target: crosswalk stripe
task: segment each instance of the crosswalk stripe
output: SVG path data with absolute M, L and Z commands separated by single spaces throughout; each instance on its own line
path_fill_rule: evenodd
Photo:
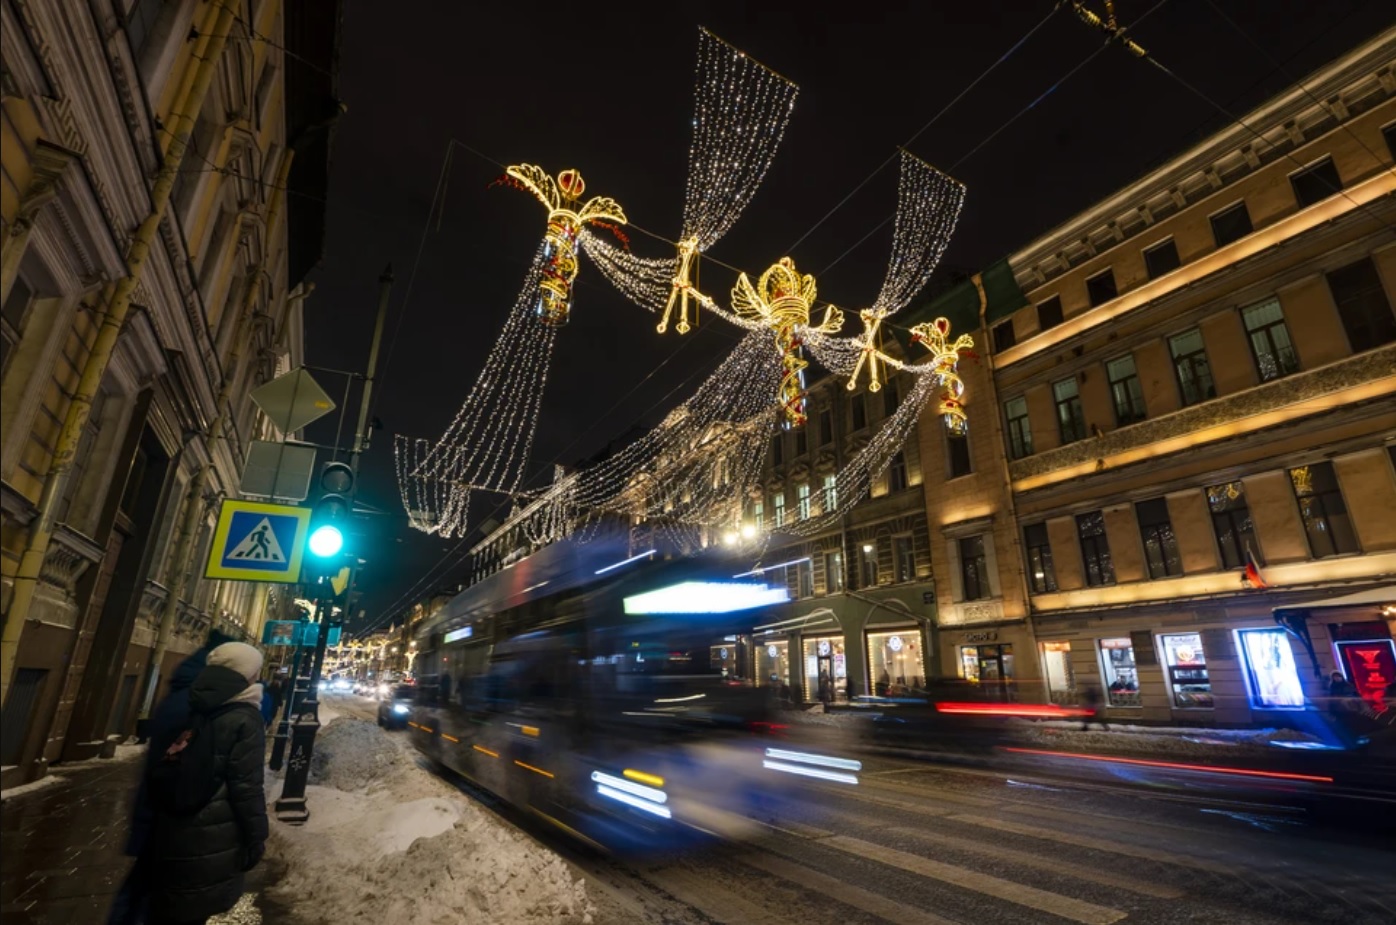
M 1009 861 L 1022 866 L 1031 867 L 1074 878 L 1139 894 L 1158 898 L 1173 899 L 1183 895 L 1183 891 L 1169 886 L 1147 882 L 1071 863 L 1060 861 L 997 844 L 990 845 L 938 831 L 900 827 L 890 827 L 886 831 L 925 840 L 966 852 Z
M 1044 828 L 1025 824 L 967 814 L 948 817 L 954 820 L 1011 833 L 1153 861 L 1218 873 L 1240 873 L 1236 868 L 1207 858 L 1193 858 L 1168 852 L 1107 839 Z
M 802 889 L 815 891 L 884 919 L 904 925 L 953 925 L 952 921 L 926 911 L 896 901 L 829 876 L 827 871 L 821 872 L 763 852 L 739 858 L 740 862 L 799 885 Z
M 856 838 L 837 835 L 823 840 L 819 844 L 834 847 L 856 856 L 873 860 L 965 889 L 1088 925 L 1109 925 L 1126 917 L 1127 912 L 1075 899 L 953 865 L 932 860 Z

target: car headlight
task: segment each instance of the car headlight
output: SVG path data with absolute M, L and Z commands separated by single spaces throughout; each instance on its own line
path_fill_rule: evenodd
M 392 712 L 397 715 L 407 715 L 410 711 L 410 707 L 404 704 L 394 704 L 392 708 Z

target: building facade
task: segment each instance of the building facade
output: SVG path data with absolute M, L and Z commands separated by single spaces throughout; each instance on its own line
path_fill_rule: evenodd
M 42 775 L 49 763 L 91 757 L 109 734 L 128 734 L 158 691 L 153 685 L 216 626 L 236 637 L 255 638 L 264 616 L 291 608 L 291 595 L 270 586 L 202 579 L 219 500 L 237 496 L 241 464 L 251 440 L 277 437 L 247 396 L 258 385 L 299 364 L 304 352 L 299 285 L 320 254 L 327 137 L 320 124 L 331 111 L 337 5 L 223 0 L 122 0 L 93 4 L 7 1 L 0 8 L 4 70 L 0 212 L 3 216 L 3 407 L 0 473 L 0 599 L 5 611 L 4 786 Z M 288 200 L 288 191 L 319 198 L 313 209 Z
M 926 503 L 949 582 L 940 582 L 939 670 L 971 677 L 995 654 L 1002 674 L 1010 642 L 1018 691 L 1025 698 L 1074 703 L 1085 684 L 1104 690 L 1111 720 L 1211 724 L 1265 723 L 1322 695 L 1330 671 L 1356 675 L 1350 642 L 1368 646 L 1388 680 L 1396 680 L 1392 630 L 1396 601 L 1396 98 L 1395 29 L 1378 36 L 1146 176 L 1039 238 L 925 312 L 967 304 L 977 315 L 987 363 L 968 370 L 971 468 Z M 969 593 L 966 563 L 981 552 L 991 581 Z M 1321 610 L 1322 602 L 1345 598 L 1356 603 Z

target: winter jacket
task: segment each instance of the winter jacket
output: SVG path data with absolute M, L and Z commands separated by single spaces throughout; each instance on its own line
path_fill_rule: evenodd
M 137 792 L 132 818 L 131 829 L 124 852 L 130 856 L 139 856 L 147 841 L 154 813 L 149 803 L 145 781 L 156 762 L 189 722 L 189 688 L 205 666 L 211 647 L 205 647 L 193 653 L 180 664 L 171 675 L 168 692 L 150 716 L 147 731 L 149 745 L 145 761 L 145 769 Z
M 212 716 L 208 724 L 214 737 L 217 775 L 222 781 L 210 802 L 194 816 L 175 816 L 156 809 L 147 848 L 153 883 L 150 911 L 153 921 L 197 921 L 231 909 L 243 892 L 243 872 L 251 868 L 261 856 L 269 832 L 262 771 L 265 729 L 260 713 L 262 689 L 228 667 L 209 664 L 190 687 L 189 703 L 192 713 Z

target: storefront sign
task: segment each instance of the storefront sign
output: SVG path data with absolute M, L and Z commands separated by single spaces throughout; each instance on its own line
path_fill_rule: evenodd
M 1365 700 L 1379 703 L 1385 699 L 1387 687 L 1396 681 L 1396 644 L 1390 639 L 1356 641 L 1341 641 L 1336 644 L 1342 656 L 1347 675 L 1359 695 Z
M 964 636 L 964 642 L 968 644 L 997 642 L 998 636 L 997 631 L 968 632 Z
M 767 654 L 771 659 L 775 659 L 779 657 L 779 648 L 774 644 L 770 644 L 767 648 Z
M 888 649 L 895 653 L 900 652 L 903 648 L 904 643 L 900 636 L 893 636 L 888 639 L 887 644 Z

